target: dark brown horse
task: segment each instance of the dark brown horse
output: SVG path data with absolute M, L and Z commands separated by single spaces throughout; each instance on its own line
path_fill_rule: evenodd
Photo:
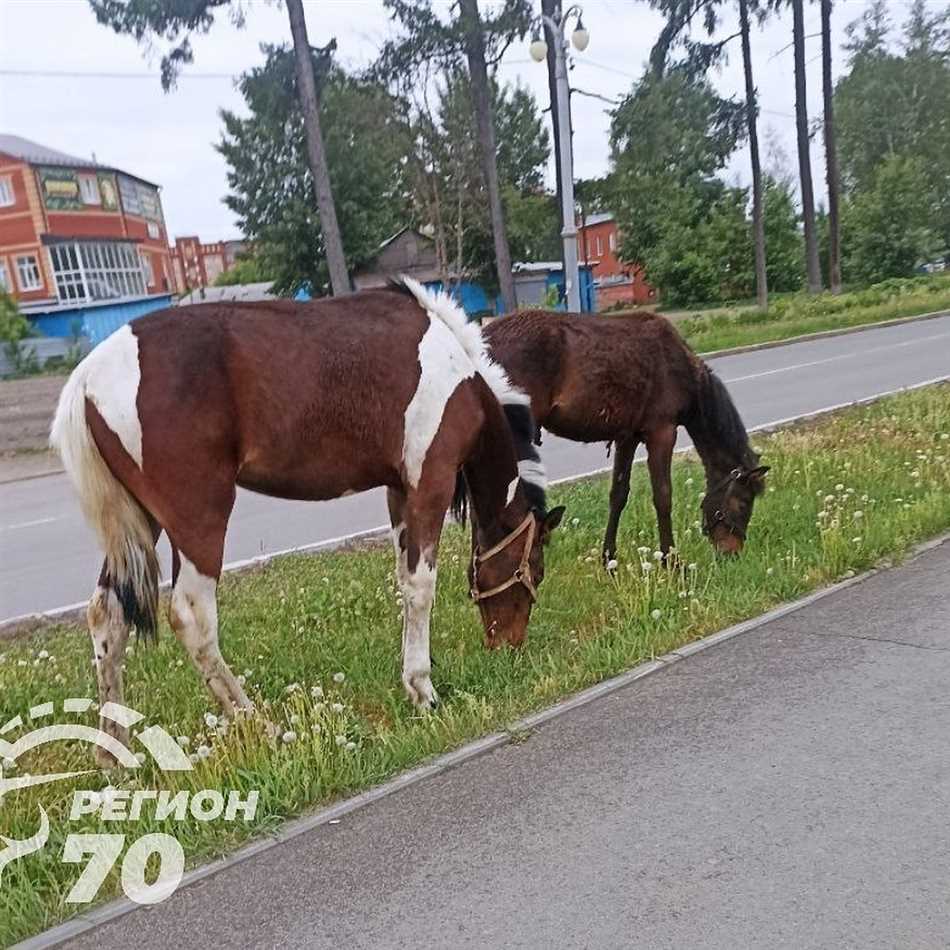
M 408 280 L 402 293 L 384 289 L 316 303 L 207 304 L 162 311 L 137 320 L 113 334 L 78 366 L 63 389 L 51 435 L 105 552 L 105 562 L 88 610 L 102 704 L 122 702 L 121 668 L 130 625 L 147 635 L 156 628 L 158 573 L 154 544 L 164 530 L 174 551 L 170 623 L 225 712 L 250 702 L 218 650 L 216 596 L 225 536 L 237 486 L 282 498 L 320 500 L 386 486 L 404 608 L 402 680 L 411 701 L 425 708 L 437 700 L 430 678 L 429 621 L 436 578 L 436 555 L 444 518 L 456 492 L 468 492 L 478 557 L 471 580 L 490 645 L 522 642 L 543 568 L 542 546 L 564 509 L 548 512 L 527 397 L 512 387 L 501 369 L 486 357 L 481 337 L 453 302 Z M 103 717 L 102 729 L 124 741 L 124 730 Z
M 738 412 L 723 383 L 705 363 L 693 353 L 667 319 L 645 312 L 627 315 L 585 316 L 544 311 L 525 311 L 493 322 L 484 332 L 492 356 L 503 365 L 513 384 L 530 394 L 533 413 L 539 425 L 564 438 L 585 442 L 606 441 L 614 444 L 613 476 L 603 554 L 606 563 L 615 558 L 618 523 L 628 498 L 631 469 L 638 444 L 646 444 L 661 550 L 666 557 L 674 543 L 671 518 L 671 460 L 679 426 L 685 426 L 706 469 L 706 494 L 702 504 L 704 531 L 719 552 L 738 553 L 743 545 L 755 497 L 762 492 L 768 467 L 760 465 Z

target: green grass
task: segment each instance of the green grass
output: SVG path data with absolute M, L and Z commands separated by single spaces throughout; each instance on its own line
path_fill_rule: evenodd
M 635 470 L 633 496 L 620 533 L 621 566 L 614 577 L 600 568 L 598 552 L 606 508 L 607 480 L 592 479 L 551 492 L 569 511 L 549 550 L 547 572 L 524 650 L 485 652 L 475 611 L 465 594 L 465 535 L 455 527 L 444 538 L 433 628 L 434 681 L 445 702 L 434 715 L 420 716 L 406 702 L 399 680 L 400 615 L 389 548 L 283 558 L 256 572 L 226 577 L 221 588 L 221 634 L 224 652 L 270 721 L 296 737 L 270 739 L 263 718 L 235 720 L 223 734 L 203 718 L 216 710 L 173 635 L 163 628 L 157 648 L 135 647 L 126 663 L 126 702 L 175 736 L 188 737 L 190 751 L 207 746 L 193 773 L 156 773 L 150 762 L 136 772 L 113 771 L 8 795 L 0 805 L 0 833 L 23 839 L 37 831 L 39 802 L 50 814 L 53 835 L 43 851 L 7 866 L 0 889 L 0 944 L 13 942 L 71 915 L 64 901 L 81 868 L 59 861 L 68 832 L 124 831 L 131 839 L 160 829 L 175 834 L 192 864 L 277 827 L 284 818 L 374 784 L 438 752 L 511 723 L 520 715 L 809 590 L 905 553 L 915 543 L 950 527 L 950 387 L 942 386 L 897 396 L 814 425 L 754 439 L 772 469 L 769 489 L 756 506 L 745 554 L 734 561 L 717 560 L 698 529 L 702 469 L 687 457 L 675 463 L 675 518 L 681 568 L 666 571 L 653 558 L 655 526 L 642 465 Z M 260 790 L 255 824 L 157 822 L 149 812 L 134 824 L 100 826 L 95 819 L 67 820 L 71 788 L 103 788 L 109 783 L 124 788 Z M 0 647 L 0 724 L 43 701 L 96 694 L 86 634 L 77 627 L 59 627 L 45 636 Z M 88 745 L 61 742 L 35 750 L 18 768 L 36 774 L 91 767 Z M 101 894 L 105 899 L 119 892 L 115 872 Z
M 781 340 L 807 333 L 860 326 L 908 316 L 950 309 L 950 277 L 934 275 L 920 278 L 891 280 L 862 289 L 835 296 L 828 293 L 812 296 L 803 294 L 777 295 L 767 312 L 751 307 L 735 306 L 699 312 L 676 321 L 678 329 L 696 351 L 705 353 L 732 347 Z

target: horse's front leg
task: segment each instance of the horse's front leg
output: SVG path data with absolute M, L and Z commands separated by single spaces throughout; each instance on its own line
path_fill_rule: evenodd
M 647 437 L 648 465 L 651 481 L 654 506 L 657 518 L 660 547 L 665 563 L 674 544 L 671 515 L 672 505 L 671 470 L 672 455 L 678 431 L 674 423 L 650 432 Z
M 390 493 L 390 512 L 393 523 L 394 543 L 397 560 L 397 575 L 402 595 L 404 616 L 402 647 L 402 680 L 409 699 L 416 706 L 423 709 L 434 709 L 438 702 L 438 697 L 431 681 L 430 634 L 430 618 L 434 599 L 437 573 L 436 560 L 444 508 L 439 519 L 420 512 L 419 498 L 410 498 L 403 504 Z
M 609 499 L 609 515 L 604 539 L 602 556 L 604 565 L 609 565 L 616 555 L 616 540 L 620 519 L 629 497 L 631 470 L 639 440 L 633 436 L 619 439 L 615 442 L 612 482 Z

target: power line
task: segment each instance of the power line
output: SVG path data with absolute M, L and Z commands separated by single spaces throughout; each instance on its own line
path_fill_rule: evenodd
M 0 75 L 15 77 L 48 78 L 83 78 L 106 79 L 160 79 L 160 73 L 144 72 L 105 72 L 60 70 L 16 69 L 0 68 Z M 236 75 L 228 73 L 185 73 L 178 75 L 176 79 L 233 80 Z

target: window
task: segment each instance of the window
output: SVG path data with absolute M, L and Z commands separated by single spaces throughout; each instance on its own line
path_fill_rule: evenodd
M 145 295 L 147 291 L 145 261 L 132 242 L 112 242 L 79 241 L 51 245 L 50 254 L 58 296 L 61 302 L 118 299 Z
M 152 221 L 147 221 L 147 232 L 149 237 L 153 239 L 158 239 L 160 235 L 160 231 L 159 227 L 156 223 Z
M 611 252 L 616 252 L 616 233 L 612 231 L 609 235 L 609 248 Z
M 596 254 L 598 258 L 602 256 L 603 252 L 602 245 L 602 239 L 599 235 L 596 240 Z
M 41 289 L 43 284 L 36 255 L 23 255 L 16 258 L 16 266 L 19 286 L 22 291 L 31 291 Z
M 144 251 L 139 251 L 140 255 L 145 282 L 147 286 L 153 285 L 155 283 L 154 274 L 151 261 L 151 255 Z
M 83 203 L 89 205 L 101 205 L 101 199 L 97 177 L 91 176 L 80 176 L 79 181 L 81 195 Z
M 2 176 L 0 179 L 0 207 L 12 206 L 15 202 L 15 198 L 11 176 Z
M 0 258 L 0 290 L 7 292 L 11 291 L 12 289 L 6 265 L 5 259 Z

